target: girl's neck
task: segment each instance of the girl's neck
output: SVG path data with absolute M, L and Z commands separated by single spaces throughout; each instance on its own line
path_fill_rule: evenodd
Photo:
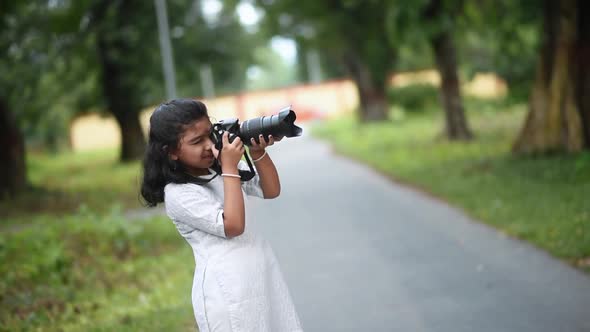
M 198 169 L 189 169 L 188 168 L 187 173 L 195 177 L 207 175 L 211 174 L 212 173 L 208 170 L 210 169 L 204 169 L 200 168 Z

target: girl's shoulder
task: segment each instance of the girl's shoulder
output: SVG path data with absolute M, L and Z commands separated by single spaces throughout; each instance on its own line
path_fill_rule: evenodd
M 206 185 L 202 185 L 190 183 L 179 184 L 175 183 L 168 183 L 164 189 L 164 203 L 167 210 L 174 210 L 186 208 L 188 206 L 192 207 L 199 206 L 207 206 L 219 201 L 213 190 Z
M 172 196 L 183 195 L 189 193 L 206 194 L 210 192 L 210 188 L 206 186 L 192 183 L 181 183 L 183 184 L 175 183 L 168 183 L 164 188 L 165 198 Z

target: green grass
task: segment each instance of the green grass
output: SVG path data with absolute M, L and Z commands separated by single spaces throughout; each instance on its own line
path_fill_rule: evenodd
M 127 220 L 124 210 L 141 207 L 138 198 L 140 163 L 118 164 L 116 149 L 86 153 L 30 154 L 27 161 L 29 179 L 34 189 L 11 200 L 0 203 L 0 294 L 0 331 L 194 331 L 195 322 L 192 311 L 191 294 L 194 260 L 191 250 L 167 218 L 157 217 L 147 220 Z
M 360 125 L 351 118 L 336 120 L 314 128 L 314 134 L 332 142 L 338 152 L 364 162 L 399 181 L 433 194 L 464 210 L 475 218 L 490 224 L 511 235 L 531 242 L 556 256 L 590 271 L 584 260 L 590 257 L 590 153 L 528 157 L 515 156 L 509 151 L 521 125 L 526 111 L 524 105 L 509 107 L 501 103 L 476 101 L 467 104 L 469 121 L 477 137 L 472 143 L 452 143 L 443 138 L 442 131 L 443 118 L 440 110 L 407 115 L 397 106 L 393 107 L 393 120 L 383 123 Z
M 190 297 L 194 260 L 190 248 L 178 234 L 171 222 L 162 217 L 146 220 L 128 221 L 116 207 L 109 214 L 99 215 L 84 209 L 67 217 L 0 235 L 0 276 L 0 331 L 30 331 L 41 329 L 47 331 L 128 331 L 195 330 Z
M 122 164 L 118 162 L 118 152 L 114 149 L 109 150 L 79 153 L 64 153 L 55 155 L 34 153 L 27 154 L 28 178 L 32 188 L 27 192 L 13 199 L 6 201 L 0 201 L 0 219 L 2 223 L 1 227 L 5 227 L 9 224 L 21 224 L 40 219 L 49 219 L 71 213 L 84 206 L 94 211 L 108 212 L 112 205 L 116 204 L 126 208 L 137 208 L 141 207 L 138 194 L 140 182 L 140 162 Z

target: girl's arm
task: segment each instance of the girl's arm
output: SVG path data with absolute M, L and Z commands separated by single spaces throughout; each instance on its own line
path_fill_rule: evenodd
M 233 237 L 241 235 L 244 231 L 245 227 L 245 211 L 243 193 L 237 165 L 244 152 L 244 146 L 238 137 L 230 144 L 228 138 L 228 132 L 225 132 L 222 138 L 223 146 L 221 156 L 221 164 L 224 187 L 224 210 L 223 214 L 224 224 L 224 229 L 226 237 Z M 230 176 L 223 176 L 225 174 Z
M 268 146 L 273 145 L 275 141 L 273 137 L 269 135 L 269 143 L 265 142 L 261 134 L 260 139 L 261 144 L 258 144 L 252 139 L 252 146 L 250 149 L 250 153 L 253 160 L 256 160 L 262 157 L 260 160 L 255 162 L 256 169 L 260 179 L 260 184 L 265 199 L 270 199 L 278 197 L 281 189 L 279 176 L 275 166 L 272 160 L 268 154 L 265 154 L 265 148 Z
M 224 228 L 226 237 L 233 237 L 241 235 L 244 231 L 245 227 L 245 214 L 244 201 L 240 178 L 238 178 L 223 176 L 224 190 Z M 228 174 L 239 174 L 237 166 L 222 167 L 222 172 Z

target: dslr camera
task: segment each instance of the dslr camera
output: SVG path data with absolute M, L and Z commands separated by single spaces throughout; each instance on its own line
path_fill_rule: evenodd
M 241 141 L 246 145 L 250 146 L 252 137 L 260 145 L 259 137 L 262 133 L 264 139 L 268 142 L 268 136 L 271 135 L 275 138 L 280 139 L 284 137 L 294 137 L 301 136 L 303 129 L 295 125 L 296 115 L 294 111 L 289 106 L 282 109 L 276 114 L 269 116 L 264 116 L 248 120 L 241 123 L 237 118 L 231 118 L 222 120 L 213 124 L 211 129 L 210 136 L 216 148 L 220 153 L 223 145 L 222 138 L 225 132 L 229 132 L 228 139 L 230 143 L 234 141 L 236 137 L 240 137 Z M 256 174 L 255 170 L 248 154 L 244 151 L 244 157 L 250 170 L 238 170 L 240 177 L 242 181 L 250 181 Z M 220 173 L 220 166 L 216 172 Z
M 301 136 L 303 129 L 295 125 L 296 115 L 294 111 L 289 106 L 282 109 L 276 114 L 269 116 L 264 116 L 244 121 L 241 124 L 237 118 L 230 118 L 222 120 L 213 124 L 210 134 L 217 150 L 221 151 L 222 145 L 222 138 L 225 131 L 229 132 L 228 138 L 230 143 L 238 136 L 246 146 L 251 145 L 251 138 L 255 139 L 256 143 L 260 144 L 259 135 L 263 135 L 265 141 L 268 141 L 268 136 L 271 135 L 275 138 L 280 139 L 284 137 L 294 137 Z

